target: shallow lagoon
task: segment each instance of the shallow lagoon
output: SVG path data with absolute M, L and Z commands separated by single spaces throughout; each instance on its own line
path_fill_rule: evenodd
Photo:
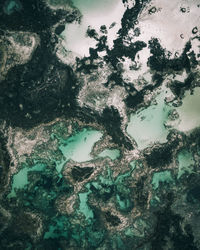
M 88 197 L 88 196 L 91 192 L 91 190 L 87 191 L 89 192 L 81 193 L 79 193 L 79 199 L 80 201 L 79 210 L 82 214 L 83 213 L 86 218 L 86 219 L 93 218 L 94 215 L 92 210 L 90 208 L 87 203 Z M 90 188 L 90 184 L 87 185 L 88 189 Z
M 178 155 L 178 160 L 179 164 L 178 177 L 177 175 L 178 180 L 184 173 L 192 173 L 193 171 L 193 169 L 192 164 L 193 166 L 195 162 L 194 161 L 192 154 L 186 150 L 182 150 Z
M 167 136 L 170 130 L 164 125 L 167 124 L 169 113 L 173 108 L 169 105 L 165 103 L 165 99 L 167 92 L 163 91 L 155 98 L 156 103 L 144 109 L 141 109 L 138 113 L 134 113 L 130 115 L 130 120 L 127 127 L 127 133 L 135 140 L 137 144 L 139 149 L 142 150 L 152 145 L 157 142 L 159 143 L 163 143 L 167 142 Z M 200 126 L 200 97 L 200 88 L 198 87 L 194 89 L 194 92 L 191 96 L 190 91 L 186 91 L 185 95 L 182 101 L 182 106 L 175 108 L 179 116 L 175 121 L 171 128 L 173 128 L 183 132 L 187 132 Z
M 117 149 L 105 149 L 105 150 L 101 152 L 98 156 L 99 157 L 108 157 L 112 160 L 114 160 L 118 158 L 119 158 L 120 154 L 120 151 Z
M 8 198 L 15 197 L 16 195 L 15 190 L 18 189 L 23 189 L 28 183 L 28 172 L 33 171 L 42 171 L 45 167 L 45 165 L 43 164 L 38 163 L 32 167 L 30 167 L 26 165 L 24 165 L 22 169 L 16 174 L 15 174 L 13 178 L 12 189 L 9 195 L 8 194 Z
M 167 170 L 166 171 L 160 172 L 158 172 L 154 173 L 153 177 L 152 184 L 154 190 L 159 188 L 159 184 L 162 183 L 168 183 L 168 184 L 173 182 L 173 177 L 172 179 L 171 172 Z
M 88 129 L 86 129 L 86 128 L 81 131 L 65 140 L 62 141 L 60 146 L 58 146 L 65 158 L 64 162 L 58 163 L 56 168 L 59 173 L 61 172 L 64 163 L 65 163 L 70 159 L 77 162 L 83 162 L 92 160 L 92 156 L 90 154 L 93 147 L 95 143 L 96 142 L 100 140 L 103 134 L 100 131 Z
M 184 103 L 179 107 L 177 109 L 177 111 L 180 117 L 180 122 L 177 127 L 177 129 L 181 131 L 186 132 L 200 126 L 200 87 L 198 87 L 194 89 L 194 92 L 192 96 L 190 93 L 190 91 L 186 91 L 185 96 L 182 101 Z
M 165 99 L 165 93 L 164 91 L 157 95 L 157 96 L 155 100 L 157 104 L 154 104 L 142 110 L 135 114 L 131 114 L 130 118 L 130 122 L 128 124 L 127 128 L 127 132 L 136 142 L 138 146 L 138 148 L 142 150 L 142 149 L 146 148 L 156 142 L 162 143 L 166 142 L 166 139 L 169 132 L 165 126 L 164 124 L 166 121 L 168 117 L 169 112 L 171 109 L 171 107 L 165 104 L 164 97 Z
M 58 173 L 60 173 L 64 164 L 71 159 L 72 160 L 78 162 L 82 162 L 89 161 L 93 159 L 91 155 L 90 154 L 95 143 L 96 142 L 101 139 L 102 135 L 103 135 L 100 131 L 89 129 L 84 128 L 83 130 L 76 133 L 75 135 L 71 136 L 65 140 L 59 138 L 60 142 L 60 144 L 59 148 L 63 154 L 64 158 L 61 162 L 56 162 L 56 168 Z M 45 164 L 40 163 L 36 163 L 35 165 L 31 167 L 26 164 L 23 164 L 21 169 L 13 177 L 13 181 L 11 193 L 8 196 L 8 198 L 14 197 L 16 196 L 15 189 L 23 189 L 27 184 L 28 186 L 28 172 L 31 171 L 43 171 L 45 167 Z

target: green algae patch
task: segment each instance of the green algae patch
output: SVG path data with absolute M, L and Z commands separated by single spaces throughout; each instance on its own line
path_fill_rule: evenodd
M 151 206 L 156 207 L 160 202 L 160 198 L 158 196 L 154 196 L 150 201 Z
M 143 237 L 145 236 L 145 232 L 148 228 L 149 227 L 148 225 L 143 219 L 139 218 L 137 219 L 136 219 L 135 223 L 134 221 L 132 232 L 135 237 Z
M 28 181 L 28 172 L 33 171 L 43 171 L 45 167 L 45 165 L 40 163 L 38 163 L 32 167 L 30 167 L 25 164 L 24 164 L 22 169 L 16 174 L 13 177 L 12 187 L 11 192 L 8 196 L 8 198 L 16 197 L 16 193 L 15 190 L 19 189 L 23 189 L 25 186 L 29 184 Z
M 132 208 L 132 206 L 131 201 L 127 198 L 123 199 L 125 198 L 122 199 L 117 193 L 116 198 L 117 202 L 120 208 L 120 210 L 125 211 L 130 210 L 128 209 Z
M 136 161 L 132 161 L 131 160 L 130 165 L 133 171 L 136 167 Z
M 127 228 L 125 231 L 125 235 L 129 237 L 133 237 L 134 236 L 133 231 L 131 228 Z
M 117 177 L 115 181 L 116 189 L 116 202 L 118 206 L 120 211 L 126 212 L 130 211 L 133 207 L 134 205 L 132 200 L 131 202 L 131 192 L 129 188 L 124 183 L 126 178 L 130 177 L 134 168 L 131 168 L 133 169 L 125 173 L 118 176 Z
M 77 162 L 82 162 L 89 161 L 93 159 L 91 155 L 90 154 L 95 143 L 96 142 L 100 140 L 103 134 L 100 131 L 88 129 L 84 128 L 83 130 L 65 140 L 62 140 L 59 147 L 62 153 L 65 158 L 62 162 L 58 162 L 56 168 L 59 173 L 62 171 L 63 164 L 70 160 L 70 159 Z
M 120 157 L 120 151 L 117 149 L 105 149 L 105 150 L 101 152 L 98 156 L 99 157 L 108 157 L 112 160 L 115 160 Z
M 174 182 L 173 177 L 172 179 L 171 172 L 167 170 L 166 171 L 154 173 L 152 183 L 154 191 L 156 189 L 158 189 L 160 183 L 170 183 Z
M 123 181 L 126 177 L 130 177 L 132 172 L 133 171 L 129 171 L 125 173 L 118 176 L 117 177 L 115 183 L 122 183 Z
M 181 151 L 178 155 L 178 157 L 179 167 L 177 179 L 179 179 L 183 174 L 187 173 L 191 173 L 193 172 L 192 167 L 195 162 L 194 161 L 192 154 L 186 150 Z
M 14 0 L 16 1 L 12 0 L 7 0 L 4 5 L 3 9 L 4 11 L 7 15 L 11 15 L 12 13 L 16 11 L 20 11 L 22 8 L 22 6 L 19 0 Z
M 68 230 L 67 230 L 69 226 L 69 224 L 67 218 L 64 216 L 60 216 L 60 217 L 53 219 L 53 224 L 49 226 L 49 231 L 44 234 L 44 239 L 48 239 L 50 238 L 54 239 L 56 238 L 63 237 L 67 238 L 68 236 Z
M 143 164 L 140 162 L 136 160 L 134 160 L 129 163 L 129 164 L 131 168 L 131 171 L 136 170 L 134 169 L 139 168 L 143 167 Z
M 154 104 L 142 110 L 135 114 L 131 114 L 130 118 L 130 122 L 128 124 L 127 129 L 127 133 L 135 140 L 137 144 L 139 149 L 144 149 L 150 146 L 154 143 L 156 142 L 163 143 L 167 141 L 166 139 L 169 132 L 164 125 L 168 118 L 169 112 L 172 108 L 165 104 L 165 94 L 163 90 L 156 98 L 155 100 L 157 104 Z

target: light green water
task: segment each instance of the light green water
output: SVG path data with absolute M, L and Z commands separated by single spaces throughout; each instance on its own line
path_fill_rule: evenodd
M 66 159 L 62 162 L 57 164 L 56 168 L 59 173 L 61 172 L 64 163 L 71 159 L 72 160 L 78 162 L 83 162 L 92 160 L 92 158 L 90 154 L 93 147 L 95 143 L 96 142 L 101 139 L 102 135 L 103 135 L 100 131 L 88 129 L 85 128 L 80 132 L 68 138 L 67 140 L 63 141 L 59 148 Z
M 179 179 L 183 174 L 188 173 L 192 173 L 193 171 L 193 167 L 191 166 L 195 163 L 193 157 L 191 153 L 185 150 L 181 151 L 178 155 L 179 169 L 177 178 Z
M 157 105 L 152 105 L 146 108 L 137 113 L 130 116 L 130 121 L 128 124 L 127 129 L 127 133 L 135 140 L 137 144 L 139 149 L 144 149 L 150 146 L 154 143 L 157 142 L 162 143 L 166 142 L 166 139 L 169 132 L 165 127 L 164 124 L 166 121 L 171 107 L 165 104 L 164 97 L 165 97 L 165 93 L 161 92 L 156 98 Z
M 108 14 L 112 9 L 116 3 L 117 2 L 119 1 L 114 0 L 100 0 L 102 1 L 96 0 L 72 0 L 73 3 L 75 7 L 76 7 L 80 10 L 83 15 L 93 15 L 96 17 L 97 14 L 104 15 Z M 101 13 L 104 12 L 106 13 Z
M 105 149 L 105 150 L 101 152 L 98 156 L 99 157 L 108 157 L 112 160 L 114 160 L 118 158 L 119 158 L 120 154 L 120 151 L 117 149 Z
M 190 91 L 186 91 L 185 96 L 182 101 L 184 101 L 183 102 L 182 106 L 178 107 L 177 110 L 179 114 L 180 118 L 180 122 L 177 128 L 179 130 L 185 132 L 193 129 L 200 126 L 200 87 L 198 87 L 194 89 L 194 94 L 192 95 L 191 96 Z
M 93 218 L 93 214 L 92 210 L 88 207 L 87 202 L 88 192 L 86 193 L 80 193 L 79 196 L 80 202 L 79 211 L 81 212 L 85 215 L 86 219 Z
M 28 172 L 31 171 L 44 171 L 42 170 L 46 167 L 44 166 L 46 165 L 38 163 L 32 167 L 30 167 L 26 165 L 16 174 L 13 177 L 12 189 L 10 195 L 9 193 L 8 198 L 15 197 L 16 195 L 15 190 L 18 189 L 23 189 L 28 183 Z
M 166 171 L 154 173 L 152 182 L 153 188 L 154 190 L 158 188 L 160 183 L 169 183 L 173 182 L 173 179 L 171 175 L 170 171 L 166 170 Z
M 88 192 L 83 193 L 79 193 L 79 201 L 80 199 L 79 211 L 85 215 L 86 219 L 93 218 L 94 216 L 93 212 L 89 207 L 87 203 L 88 199 L 88 196 L 91 192 L 90 188 L 90 184 L 87 184 L 86 187 L 88 188 Z
M 159 197 L 155 195 L 155 196 L 152 197 L 150 201 L 150 203 L 151 205 L 156 207 L 160 202 L 160 198 Z
M 128 208 L 131 204 L 129 200 L 130 199 L 123 199 L 122 201 L 120 197 L 117 193 L 116 198 L 117 202 L 119 205 L 121 210 L 124 210 Z
M 142 163 L 137 161 L 138 160 L 134 160 L 130 162 L 131 170 L 133 171 L 136 167 L 139 168 L 143 167 L 143 164 Z
M 136 169 L 136 161 L 132 161 L 131 160 L 130 165 L 134 171 L 135 167 Z
M 167 121 L 169 112 L 173 108 L 166 104 L 164 100 L 166 95 L 166 91 L 162 91 L 156 98 L 156 105 L 152 105 L 142 110 L 135 114 L 131 114 L 129 122 L 127 128 L 127 132 L 136 142 L 140 150 L 144 149 L 150 146 L 155 142 L 164 143 L 167 141 L 166 139 L 169 132 L 169 129 L 164 126 Z M 200 126 L 200 88 L 198 87 L 194 89 L 194 94 L 191 96 L 190 91 L 186 91 L 185 97 L 183 98 L 183 102 L 181 106 L 176 108 L 179 115 L 179 118 L 173 127 L 181 131 L 186 132 Z
M 13 8 L 17 6 L 16 2 L 14 1 L 10 1 L 7 7 L 7 12 L 10 13 L 11 13 Z

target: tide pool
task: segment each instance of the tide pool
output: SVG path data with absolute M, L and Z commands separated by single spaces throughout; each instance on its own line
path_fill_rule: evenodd
M 172 183 L 173 181 L 173 177 L 172 179 L 171 172 L 167 170 L 165 171 L 154 173 L 152 182 L 153 188 L 154 190 L 158 188 L 160 183 Z
M 88 196 L 91 192 L 90 189 L 89 191 L 85 193 L 81 193 L 79 194 L 79 198 L 80 202 L 79 211 L 85 215 L 86 219 L 86 220 L 90 218 L 93 218 L 94 215 L 92 210 L 89 207 L 87 203 L 88 197 Z
M 178 155 L 179 168 L 178 173 L 178 174 L 177 178 L 179 179 L 183 174 L 187 172 L 187 173 L 191 173 L 193 172 L 192 169 L 193 171 L 192 165 L 195 163 L 193 157 L 191 153 L 185 150 L 182 150 Z
M 117 149 L 105 149 L 105 150 L 101 152 L 98 156 L 99 157 L 108 157 L 112 160 L 114 160 L 118 158 L 119 158 L 120 154 L 120 151 Z
M 44 239 L 47 239 L 51 238 L 53 239 L 58 238 L 62 236 L 62 237 L 66 237 L 67 239 L 68 234 L 68 230 L 66 230 L 69 226 L 67 220 L 65 216 L 61 216 L 61 217 L 53 219 L 53 225 L 51 225 L 50 224 L 49 231 L 44 234 Z
M 130 115 L 130 120 L 127 127 L 127 132 L 136 142 L 138 146 L 138 149 L 142 150 L 150 146 L 155 142 L 164 143 L 168 141 L 166 139 L 170 129 L 165 126 L 167 122 L 169 113 L 172 109 L 172 107 L 166 104 L 164 100 L 167 92 L 163 91 L 155 98 L 156 103 L 146 108 L 141 110 L 137 113 Z M 185 96 L 182 101 L 182 106 L 175 108 L 179 115 L 179 118 L 175 121 L 172 127 L 180 131 L 185 132 L 189 131 L 200 126 L 200 91 L 200 87 L 196 87 L 192 96 L 189 91 L 186 91 Z
M 42 170 L 46 167 L 44 166 L 46 165 L 38 163 L 32 167 L 28 167 L 30 166 L 24 164 L 23 168 L 16 174 L 13 177 L 12 189 L 9 195 L 8 194 L 8 198 L 16 197 L 16 193 L 15 190 L 18 189 L 23 189 L 28 183 L 28 172 L 31 171 L 44 171 Z
M 140 150 L 144 149 L 156 142 L 163 143 L 167 141 L 166 139 L 169 132 L 165 126 L 164 125 L 168 117 L 169 112 L 172 108 L 167 105 L 166 105 L 164 100 L 165 96 L 165 92 L 163 91 L 159 94 L 158 94 L 155 100 L 157 104 L 154 105 L 154 104 L 142 110 L 135 114 L 131 114 L 129 123 L 128 124 L 127 128 L 127 132 L 136 142 Z
M 18 0 L 7 0 L 7 2 L 6 0 L 3 8 L 4 12 L 8 15 L 10 15 L 14 12 L 16 11 L 20 11 L 22 9 L 22 5 L 20 1 Z
M 72 160 L 78 162 L 83 162 L 92 160 L 92 156 L 90 154 L 95 143 L 96 142 L 100 140 L 103 134 L 100 131 L 88 129 L 84 128 L 83 130 L 65 140 L 62 140 L 61 144 L 59 148 L 66 159 L 62 161 L 63 162 L 57 164 L 56 168 L 59 173 L 61 172 L 64 163 L 65 163 L 71 159 Z

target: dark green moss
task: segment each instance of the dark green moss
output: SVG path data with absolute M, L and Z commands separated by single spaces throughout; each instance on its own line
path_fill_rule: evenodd
M 71 172 L 71 174 L 74 180 L 77 181 L 82 181 L 88 178 L 89 178 L 89 177 L 93 172 L 93 168 L 91 167 L 82 167 L 74 166 Z
M 196 186 L 190 189 L 187 194 L 187 201 L 193 203 L 200 202 L 200 185 L 196 185 Z
M 145 154 L 145 156 L 148 166 L 154 168 L 159 168 L 169 164 L 172 160 L 172 147 L 169 145 L 165 144 L 159 147 L 154 147 L 150 154 L 148 153 Z
M 164 249 L 165 245 L 166 247 L 168 243 L 168 241 L 172 243 L 173 247 L 173 249 L 182 250 L 182 249 L 186 250 L 191 249 L 191 250 L 195 250 L 199 249 L 194 245 L 194 238 L 192 234 L 191 235 L 191 230 L 189 224 L 186 228 L 187 232 L 183 232 L 181 225 L 181 224 L 183 220 L 184 219 L 177 215 L 175 215 L 169 210 L 171 209 L 166 209 L 165 211 L 157 213 L 157 224 L 156 228 L 155 235 L 152 241 L 152 248 L 156 250 L 160 249 Z M 165 235 L 165 237 L 162 236 Z
M 109 211 L 105 213 L 105 217 L 108 223 L 112 225 L 113 226 L 117 226 L 121 223 L 120 219 L 116 216 L 110 213 L 112 212 Z

